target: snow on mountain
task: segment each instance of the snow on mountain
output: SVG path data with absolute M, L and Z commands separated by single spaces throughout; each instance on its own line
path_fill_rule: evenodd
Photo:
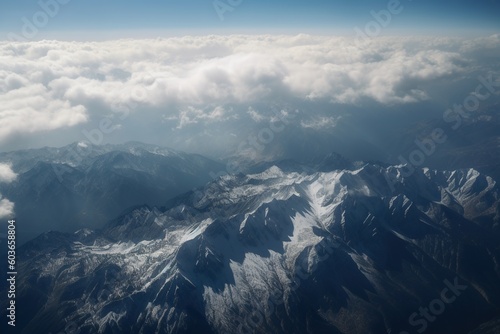
M 446 172 L 422 170 L 405 177 L 401 167 L 381 167 L 370 163 L 358 168 L 311 172 L 305 170 L 285 171 L 275 165 L 255 174 L 226 175 L 208 184 L 198 191 L 182 196 L 161 210 L 147 206 L 139 207 L 113 221 L 101 231 L 82 231 L 69 235 L 53 232 L 42 235 L 23 247 L 20 259 L 19 303 L 29 303 L 33 306 L 20 318 L 24 333 L 68 331 L 77 328 L 77 333 L 378 333 L 407 331 L 412 333 L 421 328 L 408 320 L 412 313 L 440 296 L 446 282 L 460 281 L 467 289 L 433 321 L 423 319 L 428 333 L 461 332 L 471 330 L 494 317 L 500 307 L 499 269 L 500 257 L 500 207 L 499 188 L 492 179 L 473 170 Z

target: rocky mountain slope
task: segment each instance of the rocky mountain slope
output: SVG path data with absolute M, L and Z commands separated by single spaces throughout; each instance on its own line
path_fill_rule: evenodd
M 344 333 L 468 333 L 484 326 L 495 326 L 494 318 L 500 314 L 500 194 L 498 185 L 490 178 L 472 169 L 452 171 L 417 170 L 411 175 L 403 174 L 403 166 L 382 167 L 374 163 L 347 169 L 327 168 L 317 171 L 271 166 L 256 174 L 224 176 L 195 191 L 169 201 L 165 207 L 140 206 L 114 220 L 101 230 L 83 229 L 73 234 L 54 232 L 44 234 L 24 246 L 19 259 L 18 306 L 24 310 L 19 316 L 19 328 L 24 333 Z

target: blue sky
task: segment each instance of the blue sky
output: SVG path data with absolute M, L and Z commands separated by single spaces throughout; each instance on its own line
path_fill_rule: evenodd
M 229 4 L 221 20 L 215 8 L 213 0 L 110 0 L 106 1 L 90 0 L 58 0 L 68 4 L 60 4 L 57 12 L 41 29 L 43 33 L 37 35 L 37 39 L 58 35 L 65 36 L 80 36 L 86 39 L 99 38 L 94 32 L 110 33 L 139 35 L 162 31 L 168 34 L 197 33 L 281 33 L 285 32 L 296 33 L 301 32 L 316 33 L 352 33 L 354 27 L 363 27 L 372 20 L 371 11 L 378 12 L 387 8 L 388 1 L 310 0 L 306 1 L 288 0 L 269 1 L 257 0 L 221 0 L 218 4 Z M 387 33 L 416 32 L 427 34 L 433 33 L 494 32 L 500 31 L 500 0 L 460 1 L 401 0 L 402 12 L 392 18 L 390 24 L 383 31 Z M 35 14 L 42 10 L 38 2 L 49 3 L 56 0 L 2 0 L 0 4 L 0 39 L 5 39 L 8 32 L 20 32 L 24 24 L 23 17 L 33 23 Z M 37 17 L 43 20 L 43 16 Z

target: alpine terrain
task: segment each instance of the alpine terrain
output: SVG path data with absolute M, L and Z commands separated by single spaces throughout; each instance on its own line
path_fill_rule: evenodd
M 348 163 L 331 157 L 315 167 L 285 162 L 258 166 L 249 174 L 223 176 L 196 190 L 164 202 L 163 206 L 137 206 L 110 222 L 102 229 L 82 229 L 74 233 L 48 232 L 29 242 L 19 250 L 17 303 L 23 311 L 18 314 L 17 327 L 22 333 L 341 333 L 349 334 L 394 333 L 498 333 L 500 308 L 500 192 L 495 180 L 472 169 L 445 171 L 418 169 L 410 175 L 404 166 L 384 166 L 374 163 Z M 101 162 L 132 158 L 136 155 L 112 153 L 105 158 L 97 158 L 86 170 L 100 170 Z
M 106 222 L 122 213 L 130 207 L 143 204 L 160 205 L 170 198 L 203 185 L 211 179 L 210 172 L 216 172 L 222 169 L 221 164 L 199 155 L 186 153 L 163 147 L 134 142 L 118 145 L 94 145 L 81 141 L 61 148 L 43 148 L 0 153 L 0 163 L 9 163 L 18 175 L 17 181 L 9 184 L 0 184 L 0 193 L 15 203 L 17 219 L 20 223 L 17 238 L 17 242 L 25 242 L 49 230 L 72 232 L 82 228 L 101 228 Z

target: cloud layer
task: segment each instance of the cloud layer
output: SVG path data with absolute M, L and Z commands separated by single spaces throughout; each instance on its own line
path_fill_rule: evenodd
M 429 98 L 428 84 L 436 80 L 464 76 L 472 68 L 477 69 L 479 56 L 485 50 L 499 53 L 500 35 L 474 40 L 443 38 L 422 38 L 384 37 L 361 43 L 343 37 L 244 35 L 191 37 L 148 40 L 123 40 L 100 42 L 70 42 L 52 41 L 0 43 L 0 141 L 16 134 L 26 134 L 70 127 L 87 122 L 98 113 L 123 113 L 151 110 L 161 111 L 163 119 L 178 121 L 177 127 L 182 128 L 192 123 L 224 121 L 237 118 L 239 110 L 227 106 L 231 104 L 250 106 L 256 103 L 274 103 L 296 99 L 303 101 L 321 101 L 349 105 L 367 100 L 386 105 L 399 105 L 424 101 Z M 303 127 L 314 128 L 334 125 L 336 120 L 320 116 L 316 119 L 302 122 Z M 256 111 L 244 114 L 254 121 L 260 116 Z

